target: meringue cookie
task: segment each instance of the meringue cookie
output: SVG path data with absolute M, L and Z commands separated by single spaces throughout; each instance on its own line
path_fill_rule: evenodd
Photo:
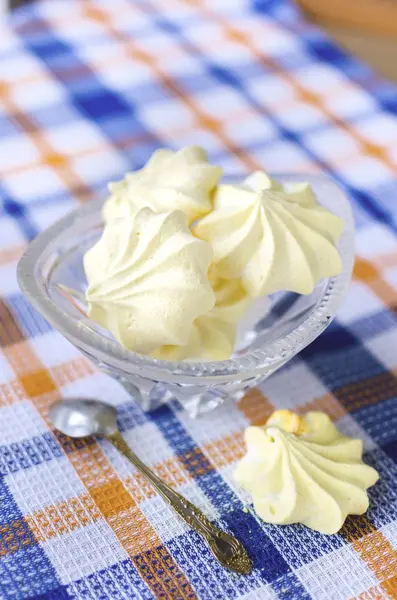
M 121 218 L 134 212 L 138 209 L 147 206 L 158 213 L 180 210 L 187 216 L 189 224 L 210 211 L 212 207 L 210 196 L 222 174 L 222 169 L 208 164 L 207 156 L 204 150 L 198 147 L 190 146 L 177 152 L 167 149 L 162 149 L 155 151 L 145 166 L 136 172 L 128 173 L 123 180 L 109 185 L 111 195 L 105 203 L 103 211 L 104 220 L 107 222 L 115 218 Z
M 334 534 L 341 528 L 348 514 L 363 514 L 368 508 L 367 488 L 375 484 L 379 477 L 376 470 L 362 462 L 363 445 L 361 440 L 342 436 L 325 413 L 314 411 L 301 418 L 290 411 L 276 411 L 264 427 L 249 427 L 244 434 L 248 452 L 239 463 L 234 473 L 235 480 L 252 494 L 256 512 L 266 522 L 280 524 L 302 523 L 324 534 Z
M 283 187 L 280 183 L 273 179 L 266 173 L 262 171 L 255 171 L 248 176 L 244 181 L 244 185 L 249 188 L 257 192 L 267 189 L 283 190 Z
M 233 350 L 235 341 L 238 322 L 252 300 L 247 294 L 239 280 L 223 280 L 215 275 L 210 267 L 209 278 L 212 284 L 216 299 L 215 306 L 206 314 L 200 317 L 194 322 L 188 342 L 183 346 L 170 345 L 159 348 L 151 355 L 155 358 L 175 361 L 186 360 L 225 360 L 229 358 Z
M 343 229 L 343 223 L 341 219 L 319 205 L 309 184 L 296 184 L 283 188 L 264 173 L 253 173 L 242 185 L 219 185 L 214 196 L 214 210 L 199 221 L 193 229 L 194 235 L 210 243 L 214 252 L 214 261 L 220 275 L 227 279 L 240 278 L 248 293 L 254 297 L 271 294 L 282 289 L 304 294 L 310 294 L 319 280 L 338 274 L 341 269 L 341 259 L 335 246 Z
M 179 211 L 157 214 L 149 208 L 143 208 L 133 216 L 111 221 L 106 225 L 101 238 L 84 256 L 84 266 L 89 285 L 86 294 L 89 317 L 110 331 L 121 344 L 134 351 L 148 353 L 165 344 L 182 345 L 188 343 L 193 323 L 199 316 L 210 311 L 214 304 L 215 298 L 207 274 L 212 255 L 210 246 L 194 237 L 189 230 L 185 215 Z

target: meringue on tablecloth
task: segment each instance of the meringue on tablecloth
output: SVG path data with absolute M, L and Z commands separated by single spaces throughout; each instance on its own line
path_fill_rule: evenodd
M 193 229 L 194 235 L 210 243 L 214 252 L 214 259 L 219 275 L 227 279 L 240 278 L 248 293 L 254 297 L 270 294 L 282 290 L 310 294 L 319 280 L 338 274 L 341 269 L 341 259 L 335 246 L 343 229 L 343 220 L 319 205 L 311 187 L 306 183 L 283 187 L 260 171 L 251 175 L 240 185 L 219 185 L 214 195 L 213 211 L 201 219 Z
M 206 152 L 201 148 L 194 146 L 190 146 L 175 152 L 169 149 L 159 149 L 154 153 L 143 168 L 134 172 L 127 173 L 124 179 L 118 182 L 111 183 L 109 187 L 111 194 L 104 206 L 103 213 L 105 221 L 134 214 L 138 209 L 147 206 L 157 213 L 181 210 L 187 217 L 189 224 L 210 211 L 212 207 L 211 195 L 222 174 L 222 168 L 208 164 Z
M 234 476 L 237 482 L 252 494 L 255 511 L 266 522 L 277 524 L 302 523 L 324 534 L 337 533 L 349 514 L 362 514 L 367 510 L 369 501 L 366 490 L 377 482 L 378 474 L 374 469 L 362 462 L 363 444 L 361 440 L 348 438 L 339 433 L 337 429 L 325 413 L 313 411 L 301 417 L 287 410 L 274 412 L 264 427 L 248 427 L 245 432 L 247 452 L 235 469 Z
M 112 220 L 106 224 L 101 238 L 84 256 L 84 266 L 89 286 L 86 292 L 89 317 L 112 333 L 118 341 L 131 350 L 147 354 L 160 346 L 167 344 L 183 345 L 188 342 L 193 323 L 199 316 L 210 311 L 215 303 L 215 296 L 208 279 L 207 272 L 212 256 L 210 245 L 194 237 L 189 230 L 185 215 L 180 211 L 156 214 L 149 208 L 144 208 L 127 218 Z

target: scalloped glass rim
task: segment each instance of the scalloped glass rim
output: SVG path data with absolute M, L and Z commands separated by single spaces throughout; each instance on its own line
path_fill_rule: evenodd
M 339 245 L 342 259 L 342 272 L 337 276 L 326 280 L 322 295 L 313 310 L 296 328 L 286 335 L 252 352 L 247 352 L 224 361 L 210 362 L 173 362 L 154 359 L 136 353 L 122 347 L 119 343 L 83 327 L 60 308 L 48 295 L 41 267 L 60 241 L 67 238 L 76 223 L 99 210 L 103 202 L 103 198 L 91 201 L 74 210 L 56 222 L 41 233 L 31 242 L 18 264 L 17 273 L 18 282 L 22 291 L 33 305 L 45 318 L 56 329 L 75 345 L 105 364 L 125 374 L 136 374 L 162 382 L 193 383 L 199 378 L 205 379 L 208 384 L 218 384 L 240 378 L 255 377 L 268 370 L 271 365 L 277 366 L 286 362 L 315 339 L 326 327 L 334 316 L 348 289 L 354 262 L 354 230 L 353 219 L 349 202 L 341 190 L 328 177 L 298 173 L 296 174 L 275 174 L 276 178 L 285 183 L 303 181 L 307 181 L 313 185 L 321 203 L 321 191 L 334 194 L 335 202 L 334 211 L 343 218 L 345 225 Z M 228 176 L 227 179 L 238 180 L 242 177 Z

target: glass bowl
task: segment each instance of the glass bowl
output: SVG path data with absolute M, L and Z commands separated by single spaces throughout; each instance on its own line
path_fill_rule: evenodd
M 310 295 L 303 296 L 287 292 L 256 300 L 240 324 L 235 350 L 230 359 L 216 362 L 172 362 L 153 359 L 133 352 L 123 347 L 106 331 L 88 318 L 85 310 L 84 293 L 87 284 L 83 268 L 83 255 L 100 237 L 103 226 L 101 214 L 103 199 L 91 201 L 62 218 L 43 232 L 29 245 L 18 266 L 18 281 L 22 291 L 31 303 L 55 329 L 60 332 L 103 371 L 120 381 L 144 410 L 151 410 L 172 397 L 177 399 L 192 416 L 209 411 L 225 400 L 241 398 L 245 391 L 263 381 L 314 340 L 329 325 L 348 289 L 354 261 L 354 226 L 349 202 L 339 188 L 330 180 L 321 176 L 277 175 L 277 179 L 284 183 L 307 181 L 311 184 L 321 204 L 340 216 L 344 221 L 345 227 L 338 246 L 343 264 L 342 272 L 337 276 L 320 282 Z

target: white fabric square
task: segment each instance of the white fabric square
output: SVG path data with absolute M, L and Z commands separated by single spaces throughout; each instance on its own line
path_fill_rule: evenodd
M 206 53 L 216 45 L 220 45 L 219 41 L 222 37 L 222 27 L 213 20 L 204 20 L 198 5 L 194 7 L 195 16 L 187 20 L 184 28 L 185 34 L 190 41 L 194 43 L 195 46 Z M 234 45 L 234 54 L 236 53 Z
M 103 62 L 103 53 L 101 47 L 99 48 L 100 52 L 98 56 L 97 75 L 106 85 L 117 90 L 123 91 L 124 90 L 128 91 L 135 86 L 143 86 L 152 82 L 153 76 L 149 66 L 144 63 L 137 60 L 133 62 L 124 54 L 120 55 L 120 46 L 116 43 L 115 48 L 117 52 L 111 65 L 108 64 L 104 66 L 101 65 L 101 58 Z M 89 50 L 87 45 L 84 50 Z M 106 55 L 108 59 L 110 55 Z
M 348 325 L 350 323 L 364 317 L 383 309 L 383 304 L 373 291 L 365 284 L 355 280 L 351 282 L 348 294 L 344 300 L 338 311 L 337 317 L 340 322 Z
M 74 155 L 93 150 L 105 145 L 106 141 L 98 128 L 88 121 L 80 119 L 66 125 L 51 128 L 46 134 L 46 138 L 51 145 L 54 151 L 67 155 Z
M 126 33 L 133 39 L 137 33 L 145 32 L 152 27 L 151 15 L 145 13 L 141 10 L 139 10 L 139 5 L 131 4 L 128 8 L 128 12 L 124 11 L 112 10 L 112 8 L 118 6 L 113 3 L 101 2 L 101 11 L 105 12 L 108 15 L 109 21 L 116 30 Z
M 277 111 L 280 106 L 287 108 L 288 105 L 293 106 L 292 101 L 294 97 L 295 90 L 292 84 L 285 80 L 274 76 L 264 76 L 251 81 L 247 81 L 246 86 L 254 98 L 260 103 L 266 106 L 274 108 L 277 117 Z
M 39 80 L 15 86 L 11 90 L 11 94 L 14 102 L 23 110 L 30 112 L 30 113 L 37 109 L 58 104 L 67 102 L 67 91 L 61 84 L 57 82 L 55 78 L 44 77 Z
M 239 600 L 277 600 L 278 597 L 276 593 L 270 585 L 264 585 L 257 589 L 251 591 L 239 597 Z
M 51 331 L 31 339 L 30 341 L 38 358 L 45 366 L 49 368 L 63 364 L 77 358 L 81 358 L 82 356 L 78 349 L 57 332 Z
M 178 131 L 177 140 L 177 144 L 173 132 L 164 130 L 162 134 L 165 139 L 168 140 L 169 146 L 175 150 L 190 145 L 198 145 L 203 147 L 209 155 L 209 161 L 214 162 L 210 156 L 220 151 L 221 147 L 221 143 L 216 135 L 208 130 L 201 129 L 189 128 L 190 129 Z M 218 156 L 215 161 L 222 166 L 221 162 L 224 158 L 218 159 Z
M 254 115 L 250 115 L 242 119 L 238 119 L 225 122 L 223 126 L 223 130 L 228 137 L 235 143 L 247 146 L 258 143 L 265 144 L 277 137 L 276 127 L 268 120 L 264 117 L 259 120 Z
M 149 499 L 142 502 L 139 506 L 145 516 L 150 522 L 158 537 L 165 543 L 168 541 L 189 531 L 189 526 L 181 519 L 177 516 L 171 508 L 160 496 L 156 495 Z
M 199 6 L 195 4 L 187 4 L 182 0 L 174 0 L 171 2 L 167 1 L 167 17 L 174 22 L 182 22 L 187 25 L 191 23 L 195 24 L 200 16 L 202 18 L 202 13 Z M 212 6 L 216 5 L 214 3 Z
M 76 48 L 76 53 L 84 62 L 89 64 L 94 67 L 101 68 L 105 71 L 106 69 L 105 65 L 107 65 L 107 70 L 109 70 L 109 64 L 115 63 L 119 60 L 122 65 L 123 63 L 125 69 L 125 61 L 128 59 L 125 53 L 120 47 L 116 40 L 112 37 L 103 36 L 100 43 L 84 44 L 80 47 Z M 106 63 L 103 62 L 105 58 Z M 126 75 L 128 77 L 127 72 Z
M 44 3 L 42 8 L 40 6 L 40 13 L 47 18 L 52 21 L 61 20 L 63 26 L 63 22 L 64 19 L 72 18 L 76 16 L 76 10 L 74 6 L 67 3 L 61 3 L 59 7 L 55 7 L 51 2 L 49 3 Z M 78 14 L 79 18 L 81 14 L 81 10 L 79 10 Z M 73 25 L 75 21 L 73 18 Z M 56 25 L 53 22 L 52 25 Z M 63 28 L 62 26 L 62 32 Z
M 339 90 L 335 90 L 336 93 L 325 94 L 324 105 L 336 116 L 347 120 L 352 119 L 356 120 L 359 115 L 366 115 L 379 109 L 374 98 L 360 87 L 353 85 L 349 85 Z
M 214 90 L 209 90 L 199 94 L 195 95 L 199 107 L 207 116 L 224 121 L 228 124 L 233 120 L 233 115 L 243 114 L 247 112 L 246 103 L 242 97 L 231 88 L 220 86 Z
M 394 172 L 382 162 L 376 158 L 363 155 L 353 161 L 348 161 L 344 163 L 339 161 L 338 168 L 343 174 L 343 176 L 348 183 L 363 189 L 370 187 L 374 187 L 383 183 L 393 180 L 395 176 Z
M 131 448 L 147 465 L 152 467 L 174 457 L 174 453 L 159 431 L 153 423 L 148 422 L 135 427 L 129 431 L 123 431 L 123 437 Z M 123 479 L 130 477 L 135 468 L 111 445 L 107 442 L 101 442 L 104 453 L 108 456 L 119 476 Z
M 8 383 L 13 380 L 15 376 L 14 372 L 5 356 L 0 352 L 0 384 Z M 3 275 L 3 268 L 0 272 L 0 277 L 4 276 Z M 0 418 L 2 418 L 1 415 L 1 408 L 0 413 Z M 1 434 L 0 439 L 1 441 Z
M 20 294 L 20 289 L 19 285 L 17 281 L 16 274 L 15 262 L 14 262 L 1 266 L 0 277 L 0 295 L 4 296 L 11 295 Z
M 192 54 L 184 50 L 182 46 L 176 46 L 171 36 L 156 31 L 155 35 L 140 36 L 136 43 L 137 50 L 143 52 L 152 58 L 154 65 L 161 71 L 167 73 L 179 74 L 188 73 L 194 73 L 196 69 L 201 67 L 201 61 Z M 131 60 L 131 65 L 135 64 Z
M 75 171 L 88 184 L 96 184 L 103 182 L 105 186 L 109 181 L 113 181 L 119 178 L 120 174 L 126 171 L 130 168 L 127 159 L 115 150 L 106 149 L 104 150 L 98 150 L 89 155 L 77 157 L 73 158 L 71 162 Z
M 356 121 L 354 124 L 354 129 L 365 137 L 371 144 L 378 144 L 385 147 L 395 144 L 397 139 L 397 118 L 391 114 L 386 112 L 384 113 L 376 113 L 360 121 Z
M 26 400 L 0 408 L 0 445 L 9 444 L 32 438 L 34 436 L 38 436 L 49 430 L 44 421 L 30 401 Z M 0 373 L 4 362 L 0 356 Z
M 7 476 L 7 483 L 15 499 L 22 511 L 24 516 L 40 510 L 86 493 L 86 489 L 66 456 L 61 458 L 54 458 L 46 462 L 16 472 Z
M 257 160 L 259 164 L 263 165 L 264 170 L 275 173 L 280 172 L 282 166 L 283 172 L 293 172 L 306 171 L 312 168 L 312 164 L 306 152 L 297 144 L 282 140 L 279 140 L 268 144 L 263 148 L 251 152 L 251 155 Z
M 140 508 L 150 522 L 159 537 L 165 542 L 173 538 L 186 532 L 190 529 L 188 525 L 174 513 L 167 503 L 157 495 L 139 504 Z M 177 492 L 184 496 L 194 504 L 212 521 L 220 517 L 217 511 L 197 485 L 193 482 L 184 486 L 179 487 Z
M 365 345 L 370 351 L 379 361 L 383 365 L 390 371 L 397 369 L 397 329 L 390 329 L 364 341 Z
M 331 92 L 338 92 L 345 89 L 347 82 L 342 72 L 320 63 L 313 63 L 315 64 L 308 65 L 298 70 L 296 74 L 299 80 L 299 83 L 309 91 L 328 97 Z
M 378 584 L 376 576 L 372 573 L 364 562 L 360 558 L 357 552 L 350 546 L 344 546 L 328 555 L 320 558 L 300 568 L 296 571 L 296 575 L 312 596 L 318 600 L 337 600 L 346 599 L 358 596 L 362 592 Z
M 62 387 L 62 393 L 64 397 L 89 397 L 96 398 L 115 406 L 126 402 L 131 401 L 131 397 L 122 385 L 113 378 L 99 372 L 79 380 L 68 383 Z
M 224 169 L 224 175 L 231 175 L 234 179 L 237 177 L 242 179 L 246 177 L 249 173 L 246 162 L 243 157 L 241 157 L 236 154 L 224 154 L 216 163 Z M 246 153 L 247 156 L 252 156 L 252 152 L 248 151 Z
M 36 147 L 28 136 L 16 136 L 14 137 L 2 137 L 1 146 L 1 168 L 3 172 L 20 167 L 26 167 L 28 164 L 33 166 L 40 160 L 41 156 Z
M 169 51 L 173 52 L 175 45 L 172 36 L 158 28 L 154 29 L 149 29 L 146 31 L 146 35 L 140 35 L 136 42 L 136 48 L 156 57 L 156 61 L 162 54 L 166 54 Z M 176 50 L 178 53 L 178 48 Z
M 18 52 L 13 55 L 7 56 L 7 58 L 0 61 L 0 81 L 1 81 L 23 87 L 25 84 L 19 82 L 20 80 L 36 78 L 42 80 L 46 75 L 41 63 L 30 53 L 22 53 Z M 0 38 L 1 39 L 0 46 L 9 30 L 3 27 Z M 16 41 L 21 42 L 17 38 Z M 9 52 L 9 45 L 7 49 Z
M 387 154 L 397 167 L 397 148 L 394 144 L 394 146 L 390 147 L 387 153 Z
M 153 422 L 148 421 L 138 427 L 125 431 L 124 436 L 127 442 L 135 452 L 142 456 L 145 462 L 152 465 L 156 465 L 174 457 L 174 452 L 164 437 Z
M 40 198 L 46 198 L 57 194 L 65 189 L 65 185 L 54 169 L 43 165 L 39 165 L 31 169 L 27 169 L 22 172 L 4 177 L 4 184 L 10 191 L 12 195 L 16 197 L 19 201 L 25 204 Z
M 283 125 L 295 131 L 303 132 L 309 129 L 327 125 L 327 119 L 323 111 L 318 108 L 307 103 L 297 101 L 292 104 L 282 106 L 276 111 L 277 119 Z
M 389 523 L 381 528 L 380 530 L 386 537 L 394 550 L 397 550 L 397 521 L 392 521 L 394 522 Z
M 191 54 L 190 54 L 185 51 L 181 51 L 183 48 L 176 48 L 174 46 L 171 48 L 164 47 L 164 53 L 160 50 L 159 54 L 154 56 L 156 66 L 160 71 L 165 72 L 173 76 L 182 78 L 186 75 L 190 75 L 198 70 L 201 66 L 200 61 Z M 183 90 L 183 84 L 177 83 L 178 87 Z
M 159 103 L 159 104 L 148 103 L 140 108 L 140 120 L 148 126 L 151 130 L 171 133 L 180 129 L 193 129 L 197 118 L 193 110 L 185 104 L 182 100 L 172 99 L 172 101 Z
M 377 447 L 377 445 L 371 437 L 359 424 L 350 414 L 346 414 L 340 419 L 336 423 L 338 430 L 343 434 L 349 437 L 360 439 L 363 441 L 364 452 L 370 451 Z
M 305 135 L 305 145 L 310 149 L 318 156 L 322 159 L 331 160 L 338 163 L 343 158 L 351 158 L 360 154 L 361 150 L 359 143 L 355 138 L 344 130 L 333 128 L 334 129 L 326 128 Z
M 220 469 L 219 471 L 225 481 L 227 485 L 231 487 L 238 499 L 234 506 L 228 508 L 232 511 L 244 511 L 248 506 L 252 505 L 253 501 L 252 496 L 250 492 L 244 488 L 240 487 L 234 478 L 233 472 L 236 468 L 238 461 L 235 461 L 234 463 Z
M 185 410 L 178 412 L 178 418 L 183 424 L 186 429 L 198 444 L 201 445 L 214 441 L 233 434 L 245 428 L 249 423 L 234 402 L 226 401 L 215 410 L 210 413 L 202 415 L 196 419 L 192 419 Z
M 260 386 L 264 394 L 275 408 L 289 409 L 293 410 L 298 406 L 305 404 L 323 396 L 329 392 L 321 381 L 309 369 L 304 362 L 299 361 L 290 366 L 288 366 L 275 373 Z M 290 384 L 293 380 L 293 385 Z
M 80 13 L 78 19 L 74 18 L 70 19 L 67 15 L 69 12 L 73 13 L 73 10 L 67 12 L 63 19 L 59 13 L 55 16 L 61 22 L 62 34 L 62 40 L 63 40 L 74 45 L 73 51 L 83 45 L 88 44 L 86 46 L 95 45 L 96 40 L 99 36 L 103 36 L 106 31 L 106 29 L 104 25 L 98 21 L 87 17 Z M 46 8 L 42 11 L 46 13 Z M 89 43 L 92 39 L 92 44 Z
M 26 243 L 25 238 L 16 220 L 6 215 L 1 215 L 0 218 L 0 249 L 5 248 L 9 249 L 22 243 Z
M 0 51 L 3 52 L 19 54 L 24 58 L 30 55 L 23 49 L 21 37 L 15 32 L 15 34 L 10 27 L 2 27 L 2 30 L 0 38 Z
M 383 277 L 386 282 L 394 288 L 394 290 L 397 290 L 397 267 L 392 267 L 394 268 L 390 268 L 384 269 L 383 273 Z
M 234 66 L 249 64 L 252 60 L 252 53 L 250 49 L 242 44 L 238 44 L 228 38 L 220 31 L 212 36 L 213 42 L 210 47 L 210 51 L 211 61 L 212 61 L 221 65 L 228 69 Z M 196 46 L 200 46 L 205 53 L 209 53 L 209 38 L 202 38 L 195 43 Z M 196 34 L 194 37 L 198 37 Z
M 374 221 L 375 222 L 370 223 L 356 233 L 356 245 L 357 255 L 366 259 L 372 259 L 383 254 L 396 251 L 397 238 L 388 227 Z
M 30 221 L 36 226 L 38 230 L 43 230 L 65 215 L 78 205 L 78 200 L 67 194 L 66 199 L 58 199 L 54 202 L 36 205 L 29 212 Z
M 111 529 L 104 520 L 100 520 L 95 523 L 91 524 L 67 534 L 49 540 L 41 545 L 50 560 L 63 584 L 68 584 L 74 581 L 106 568 L 120 561 L 125 560 L 128 556 Z
M 254 27 L 254 34 L 251 38 L 256 48 L 266 56 L 282 56 L 291 53 L 303 54 L 304 50 L 302 45 L 299 41 L 298 37 L 287 32 L 287 30 L 276 27 L 273 22 L 270 23 L 268 28 L 264 27 L 258 21 L 253 19 L 252 24 Z M 244 22 L 242 24 L 244 27 Z

